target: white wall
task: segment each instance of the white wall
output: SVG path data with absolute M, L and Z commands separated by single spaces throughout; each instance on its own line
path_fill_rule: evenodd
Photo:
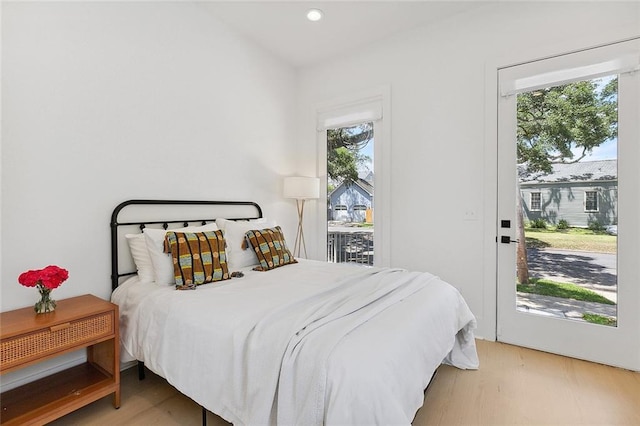
M 281 176 L 295 173 L 313 174 L 317 165 L 315 104 L 389 84 L 392 106 L 391 153 L 391 265 L 435 272 L 461 289 L 480 321 L 479 335 L 492 337 L 495 318 L 495 127 L 495 67 L 637 35 L 640 27 L 639 3 L 524 3 L 489 5 L 433 26 L 416 29 L 321 66 L 302 70 L 299 85 L 295 85 L 296 72 L 225 27 L 194 3 L 60 3 L 2 2 L 2 113 L 0 311 L 34 304 L 38 295 L 16 283 L 21 271 L 56 263 L 70 270 L 71 278 L 52 294 L 58 299 L 86 293 L 109 297 L 109 216 L 115 204 L 132 198 L 252 199 L 262 203 L 266 215 L 279 219 L 291 235 L 295 225 L 294 205 L 281 199 Z M 325 249 L 314 242 L 312 209 L 307 209 L 306 236 L 310 251 L 320 258 Z M 192 173 L 180 182 L 171 171 L 187 161 Z M 476 211 L 476 221 L 462 220 L 466 210 Z M 207 160 L 215 165 L 194 169 L 193 164 Z M 298 129 L 290 125 L 298 113 Z M 4 375 L 3 384 L 14 379 Z M 297 160 L 290 154 L 297 148 Z
M 301 167 L 313 170 L 318 162 L 314 112 L 319 104 L 379 85 L 389 85 L 391 89 L 391 188 L 390 242 L 391 265 L 435 273 L 460 289 L 479 320 L 478 335 L 492 339 L 495 335 L 495 312 L 496 134 L 496 67 L 613 41 L 640 33 L 640 4 L 636 2 L 504 3 L 490 4 L 432 26 L 412 30 L 343 58 L 301 71 L 298 95 L 300 104 L 299 139 L 304 142 L 299 151 Z M 321 258 L 324 254 L 322 245 L 308 237 L 314 256 Z M 475 212 L 476 220 L 464 220 L 466 211 Z M 317 233 L 323 232 L 318 223 Z
M 196 4 L 174 3 L 70 2 L 66 3 L 2 2 L 2 232 L 1 311 L 33 305 L 38 297 L 36 289 L 19 286 L 16 278 L 23 271 L 55 264 L 69 269 L 70 279 L 52 293 L 55 300 L 90 293 L 106 299 L 110 296 L 109 218 L 112 210 L 119 202 L 133 198 L 255 200 L 263 206 L 265 215 L 275 218 L 293 234 L 296 222 L 294 205 L 282 199 L 282 176 L 293 173 L 294 128 L 290 125 L 295 114 L 295 70 L 226 28 Z

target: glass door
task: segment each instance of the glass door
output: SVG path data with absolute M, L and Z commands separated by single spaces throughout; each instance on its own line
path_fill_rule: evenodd
M 618 75 L 607 76 L 527 91 L 516 95 L 516 142 L 517 177 L 516 224 L 518 232 L 516 266 L 516 307 L 522 312 L 611 326 L 617 325 L 617 244 L 618 202 L 617 146 L 618 124 Z
M 633 369 L 640 370 L 640 343 L 638 336 L 640 301 L 638 259 L 640 255 L 638 218 L 640 214 L 638 127 L 640 87 L 637 69 L 640 56 L 638 40 L 506 68 L 500 71 L 498 166 L 498 210 L 497 233 L 498 267 L 498 340 L 551 352 Z

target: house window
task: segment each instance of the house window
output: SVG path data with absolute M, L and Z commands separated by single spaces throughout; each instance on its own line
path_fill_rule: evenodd
M 599 210 L 598 207 L 598 200 L 597 191 L 585 191 L 585 212 L 596 212 Z
M 368 208 L 364 205 L 355 205 L 354 207 L 354 211 L 366 211 L 367 209 Z
M 347 206 L 345 205 L 336 205 L 334 209 L 336 211 L 345 211 L 347 210 Z
M 541 211 L 541 193 L 539 192 L 533 192 L 531 193 L 530 194 L 530 210 L 535 211 Z

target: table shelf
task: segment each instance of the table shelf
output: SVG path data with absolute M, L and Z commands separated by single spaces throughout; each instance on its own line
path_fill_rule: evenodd
M 31 307 L 1 314 L 2 361 L 0 365 L 0 372 L 13 371 L 71 351 L 86 348 L 87 362 L 1 393 L 0 424 L 5 425 L 41 425 L 56 419 L 96 400 L 113 393 L 113 406 L 118 409 L 120 402 L 119 348 L 118 329 L 118 310 L 116 305 L 90 295 L 86 295 L 59 301 L 56 311 L 48 314 L 36 315 Z M 82 332 L 84 325 L 94 323 L 97 317 L 101 324 L 96 331 Z M 42 347 L 42 350 L 25 349 L 24 353 L 16 352 L 16 346 L 21 347 L 23 341 L 30 343 L 26 347 Z M 58 338 L 62 332 L 64 339 Z

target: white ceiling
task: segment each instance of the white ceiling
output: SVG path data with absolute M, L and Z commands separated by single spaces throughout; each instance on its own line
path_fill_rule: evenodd
M 315 1 L 309 0 L 286 1 L 213 1 L 199 4 L 218 19 L 295 67 L 300 67 L 316 64 L 336 56 L 343 55 L 407 29 L 437 21 L 477 6 L 483 2 L 476 1 Z M 318 22 L 311 22 L 306 19 L 306 12 L 311 8 L 320 8 L 324 13 L 324 19 Z

